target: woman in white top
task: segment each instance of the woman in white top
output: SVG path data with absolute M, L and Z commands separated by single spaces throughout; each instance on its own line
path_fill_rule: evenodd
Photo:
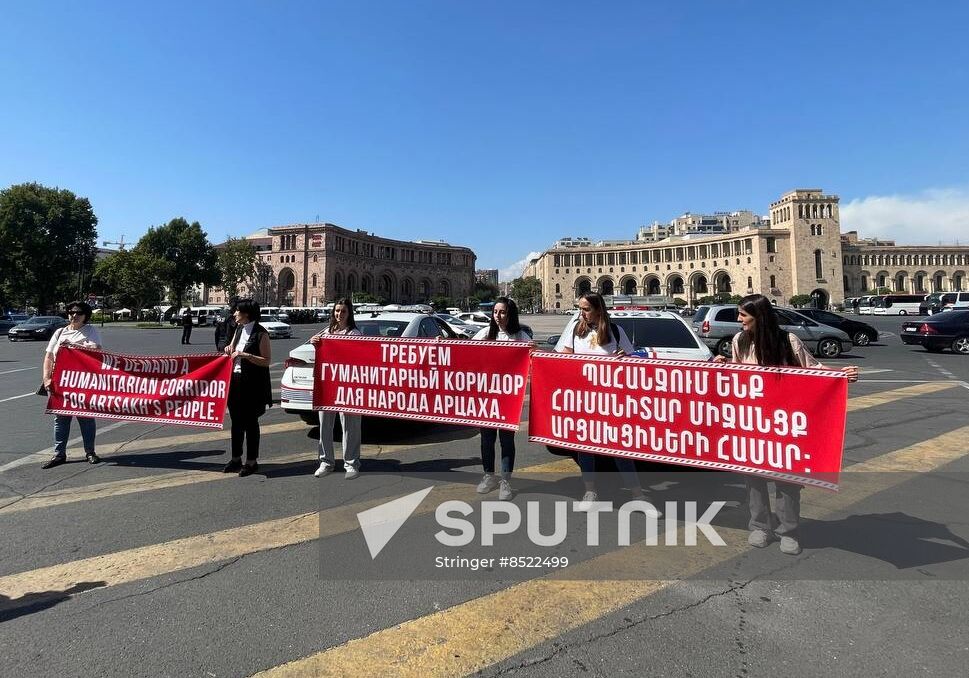
M 515 446 L 515 432 L 510 430 L 480 427 L 480 448 L 484 475 L 477 488 L 478 493 L 485 494 L 499 488 L 498 500 L 510 500 L 514 494 L 509 479 L 513 471 L 516 451 Z M 489 326 L 481 329 L 472 339 L 476 340 L 505 341 L 531 341 L 531 337 L 520 327 L 518 307 L 512 299 L 503 296 L 496 299 Z M 502 469 L 500 478 L 495 475 L 495 448 L 496 438 L 500 440 Z
M 790 366 L 829 369 L 814 358 L 797 337 L 781 329 L 773 306 L 764 295 L 754 294 L 742 298 L 738 305 L 738 317 L 742 330 L 732 338 L 732 362 L 765 366 Z M 795 555 L 801 552 L 797 534 L 800 516 L 800 485 L 775 480 L 776 518 L 771 515 L 767 479 L 760 476 L 746 476 L 750 514 L 748 544 L 762 549 L 776 538 L 780 538 L 780 549 L 784 554 Z M 842 369 L 851 383 L 858 380 L 858 367 L 847 366 Z M 715 356 L 715 362 L 727 362 L 724 356 Z
M 345 478 L 349 480 L 358 477 L 360 468 L 361 428 L 361 415 L 341 412 L 339 416 L 343 433 L 343 451 Z M 319 411 L 320 426 L 319 453 L 320 465 L 313 475 L 320 477 L 330 474 L 335 468 L 334 431 L 337 412 L 331 411 Z M 315 346 L 319 344 L 323 335 L 341 335 L 348 336 L 361 335 L 355 324 L 352 301 L 348 298 L 337 300 L 334 306 L 329 326 L 311 338 L 310 342 Z
M 602 296 L 597 293 L 587 293 L 578 299 L 579 319 L 571 332 L 567 331 L 560 339 L 556 347 L 557 352 L 591 355 L 610 355 L 620 357 L 630 354 L 635 350 L 623 329 L 611 322 Z M 575 458 L 580 468 L 585 488 L 585 492 L 578 506 L 578 510 L 589 510 L 598 499 L 595 475 L 596 455 L 589 453 L 578 452 Z M 633 460 L 614 456 L 613 461 L 623 478 L 624 483 L 637 499 L 644 499 L 643 492 Z
M 43 364 L 43 384 L 49 392 L 53 389 L 52 377 L 56 355 L 59 349 L 66 344 L 95 348 L 101 348 L 101 339 L 96 327 L 88 324 L 92 311 L 91 307 L 87 303 L 79 301 L 67 304 L 69 324 L 54 332 L 46 348 Z M 65 463 L 67 442 L 69 438 L 72 417 L 68 415 L 56 415 L 54 422 L 54 456 L 41 466 L 46 469 Z M 95 452 L 96 425 L 94 418 L 77 416 L 77 420 L 87 461 L 92 464 L 100 463 L 100 459 Z

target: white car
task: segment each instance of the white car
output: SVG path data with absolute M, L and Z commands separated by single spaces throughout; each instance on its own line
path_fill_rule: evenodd
M 292 329 L 290 325 L 279 320 L 279 315 L 262 313 L 260 317 L 259 323 L 264 327 L 269 335 L 270 339 L 283 338 L 292 338 Z
M 308 342 L 292 350 L 284 363 L 284 372 L 281 379 L 281 407 L 285 412 L 300 415 L 308 423 L 314 424 L 318 422 L 317 413 L 312 410 L 313 392 L 313 370 L 316 348 Z M 356 315 L 356 324 L 361 333 L 367 336 L 422 338 L 440 337 L 450 339 L 462 338 L 451 329 L 445 321 L 435 316 L 423 313 L 403 312 L 378 313 L 371 317 Z
M 450 326 L 452 330 L 460 336 L 465 336 L 472 339 L 481 328 L 481 325 L 474 325 L 466 322 L 452 315 L 438 313 L 437 317 L 441 319 Z
M 490 325 L 490 317 L 484 313 L 478 312 L 466 312 L 455 315 L 458 318 L 467 323 L 479 326 L 486 326 Z
M 623 329 L 636 349 L 651 358 L 667 360 L 710 360 L 713 356 L 710 350 L 694 332 L 686 321 L 676 313 L 667 311 L 623 310 L 611 310 L 609 314 L 611 322 Z M 573 335 L 580 315 L 576 312 L 566 325 L 561 335 L 554 335 L 547 340 L 549 344 L 558 347 Z

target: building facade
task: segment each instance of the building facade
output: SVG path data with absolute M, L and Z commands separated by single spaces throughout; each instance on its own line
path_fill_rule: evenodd
M 350 297 L 354 294 L 372 296 L 384 303 L 414 304 L 427 302 L 436 297 L 458 299 L 473 295 L 476 257 L 471 249 L 436 241 L 400 241 L 380 237 L 362 230 L 351 230 L 329 223 L 279 226 L 249 237 L 257 251 L 257 278 L 243 292 L 267 305 L 317 307 L 341 297 Z M 206 304 L 226 304 L 225 292 L 216 287 L 206 290 Z
M 899 284 L 908 290 L 920 285 L 928 292 L 936 284 L 955 289 L 965 285 L 963 265 L 969 255 L 969 247 L 896 246 L 891 243 L 858 240 L 856 235 L 840 233 L 839 198 L 817 189 L 795 189 L 771 204 L 767 218 L 745 211 L 716 214 L 709 218 L 687 214 L 662 227 L 656 225 L 640 230 L 635 241 L 605 242 L 573 237 L 561 240 L 527 265 L 523 274 L 541 280 L 544 308 L 550 311 L 572 310 L 576 298 L 589 291 L 628 295 L 667 295 L 695 306 L 702 297 L 718 294 L 741 295 L 760 293 L 782 305 L 795 295 L 808 295 L 819 308 L 878 287 L 880 279 Z

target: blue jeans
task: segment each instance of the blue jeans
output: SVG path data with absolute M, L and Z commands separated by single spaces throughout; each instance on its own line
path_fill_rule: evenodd
M 612 458 L 616 468 L 620 473 L 624 484 L 627 488 L 635 491 L 642 489 L 633 459 L 617 457 Z M 589 453 L 578 452 L 576 456 L 576 460 L 581 470 L 582 478 L 586 483 L 595 484 L 596 472 L 595 468 L 597 455 Z
M 55 456 L 66 457 L 66 450 L 70 432 L 72 416 L 56 415 L 54 421 L 54 450 Z M 94 418 L 84 417 L 76 417 L 81 434 L 85 455 L 93 454 L 95 450 L 95 444 L 96 424 Z

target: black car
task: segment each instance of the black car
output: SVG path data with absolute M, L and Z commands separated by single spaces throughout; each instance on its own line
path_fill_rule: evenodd
M 925 318 L 903 322 L 900 335 L 903 343 L 909 345 L 921 345 L 931 352 L 940 352 L 947 348 L 962 355 L 969 355 L 969 310 L 957 310 L 944 312 Z
M 67 320 L 58 316 L 35 316 L 9 329 L 8 334 L 9 341 L 28 340 L 49 340 L 56 330 L 67 325 Z
M 866 346 L 873 342 L 877 341 L 879 334 L 877 329 L 867 323 L 847 318 L 838 314 L 823 310 L 799 308 L 797 312 L 810 318 L 819 323 L 837 328 L 848 334 L 855 346 Z

